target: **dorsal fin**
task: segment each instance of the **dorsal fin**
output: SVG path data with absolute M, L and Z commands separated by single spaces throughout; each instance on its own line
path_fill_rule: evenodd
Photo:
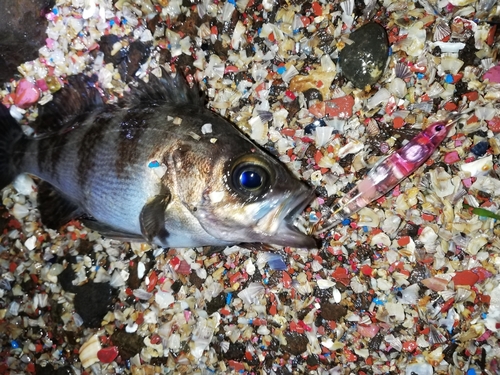
M 172 76 L 162 68 L 162 77 L 159 78 L 155 75 L 151 73 L 149 76 L 149 82 L 145 82 L 137 79 L 135 87 L 131 87 L 131 91 L 127 99 L 127 105 L 131 107 L 157 106 L 164 104 L 170 104 L 176 106 L 190 105 L 193 110 L 204 106 L 204 98 L 200 93 L 199 87 L 196 84 L 190 87 L 185 78 L 178 72 Z
M 62 89 L 54 94 L 53 100 L 39 107 L 39 115 L 32 125 L 38 135 L 44 135 L 62 131 L 76 127 L 83 123 L 89 114 L 106 106 L 104 92 L 96 88 L 94 79 L 83 74 L 68 77 L 68 81 Z M 176 106 L 189 106 L 191 111 L 195 111 L 204 106 L 204 98 L 201 94 L 199 88 L 196 84 L 190 87 L 185 78 L 179 72 L 172 76 L 162 68 L 162 77 L 159 78 L 153 74 L 149 74 L 149 83 L 139 79 L 135 80 L 136 86 L 131 86 L 130 92 L 119 105 L 123 107 L 135 108 L 154 107 L 165 104 Z
M 98 108 L 104 107 L 104 101 L 101 93 L 95 86 L 95 82 L 92 78 L 83 74 L 79 74 L 74 76 L 70 76 L 63 88 L 55 93 L 52 100 L 44 105 L 39 106 L 39 114 L 32 126 L 38 135 L 62 131 L 67 128 L 76 126 L 80 122 L 91 112 Z

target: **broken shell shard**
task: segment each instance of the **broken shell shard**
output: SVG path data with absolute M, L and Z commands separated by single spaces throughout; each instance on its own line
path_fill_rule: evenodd
M 94 334 L 81 346 L 79 356 L 81 362 L 83 367 L 87 368 L 99 361 L 98 353 L 102 348 L 98 336 Z

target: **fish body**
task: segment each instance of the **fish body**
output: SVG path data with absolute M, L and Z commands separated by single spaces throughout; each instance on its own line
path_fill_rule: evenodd
M 325 231 L 357 212 L 373 201 L 385 195 L 403 180 L 416 171 L 434 152 L 446 137 L 451 127 L 456 121 L 451 121 L 445 120 L 433 123 L 409 141 L 406 145 L 379 161 L 356 186 L 347 193 L 338 203 L 339 208 L 334 211 L 332 216 L 323 223 L 321 229 L 315 233 L 320 233 Z
M 4 107 L 0 111 L 0 131 L 5 135 L 0 141 L 0 189 L 21 173 L 29 173 L 43 180 L 39 187 L 38 198 L 42 222 L 55 228 L 74 218 L 87 217 L 86 225 L 110 237 L 151 242 L 164 247 L 186 247 L 259 242 L 293 247 L 315 247 L 315 240 L 294 228 L 293 219 L 313 198 L 312 189 L 298 180 L 277 160 L 260 149 L 228 121 L 206 108 L 196 88 L 189 87 L 181 75 L 172 76 L 165 72 L 161 78 L 151 75 L 148 84 L 140 80 L 123 104 L 117 105 L 105 104 L 96 89 L 76 80 L 55 99 L 52 108 L 41 112 L 39 123 L 55 122 L 59 129 L 37 138 L 26 137 Z

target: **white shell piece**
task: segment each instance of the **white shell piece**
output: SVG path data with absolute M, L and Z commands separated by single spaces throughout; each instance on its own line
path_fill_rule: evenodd
M 382 245 L 388 247 L 391 245 L 391 241 L 389 237 L 386 233 L 380 232 L 373 236 L 370 243 L 371 246 L 375 246 Z
M 367 207 L 363 207 L 358 213 L 359 217 L 358 224 L 358 226 L 364 226 L 371 227 L 375 228 L 379 226 L 380 222 L 380 218 L 379 217 L 375 211 Z
M 432 47 L 433 48 L 438 47 L 441 49 L 442 53 L 456 53 L 458 52 L 465 47 L 465 43 L 457 42 L 455 43 L 438 41 L 438 42 L 431 43 Z
M 212 125 L 211 123 L 208 123 L 204 124 L 201 128 L 202 135 L 203 134 L 212 133 Z
M 406 83 L 403 79 L 396 77 L 395 79 L 390 82 L 388 86 L 388 90 L 396 97 L 398 98 L 402 98 L 406 95 L 407 91 Z
M 99 361 L 97 356 L 97 352 L 102 349 L 98 336 L 95 334 L 87 341 L 81 346 L 79 356 L 81 362 L 83 367 L 86 368 L 90 367 L 93 364 Z
M 336 285 L 337 284 L 333 281 L 328 279 L 318 279 L 317 282 L 319 289 L 327 289 L 332 287 Z
M 364 143 L 360 142 L 357 140 L 353 140 L 341 148 L 339 150 L 337 156 L 341 159 L 348 155 L 349 154 L 355 154 L 362 150 L 364 147 Z
M 327 126 L 323 126 L 321 127 L 317 127 L 314 132 L 314 137 L 317 149 L 318 148 L 320 148 L 327 144 L 331 136 L 333 131 L 333 127 Z
M 380 104 L 388 100 L 391 96 L 391 95 L 390 91 L 385 88 L 383 88 L 379 90 L 369 99 L 368 100 L 366 104 L 368 108 L 374 108 Z
M 476 255 L 488 242 L 488 238 L 484 235 L 475 235 L 470 241 L 467 246 L 465 250 L 468 254 L 472 255 Z
M 493 167 L 493 155 L 488 156 L 469 163 L 465 163 L 459 166 L 462 171 L 470 173 L 470 177 L 484 176 L 490 173 Z
M 476 181 L 472 184 L 471 188 L 474 189 L 485 192 L 489 194 L 494 197 L 499 196 L 500 194 L 500 180 L 489 176 L 483 176 L 479 175 Z
M 29 195 L 33 192 L 36 185 L 32 178 L 28 175 L 26 174 L 22 174 L 17 177 L 13 183 L 14 188 L 21 194 L 24 195 Z

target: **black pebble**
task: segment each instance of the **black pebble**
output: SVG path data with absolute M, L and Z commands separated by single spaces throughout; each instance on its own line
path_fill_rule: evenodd
M 308 338 L 304 335 L 293 332 L 286 332 L 284 335 L 286 339 L 287 344 L 282 347 L 283 351 L 284 351 L 297 356 L 303 353 L 307 350 L 307 345 L 309 342 Z
M 382 75 L 387 61 L 389 48 L 386 30 L 380 24 L 373 22 L 369 22 L 353 32 L 348 38 L 355 42 L 346 46 L 339 52 L 339 62 L 343 75 L 353 83 L 358 88 L 363 89 L 368 85 L 372 85 L 378 81 Z
M 207 302 L 206 307 L 207 314 L 210 315 L 217 311 L 226 305 L 226 298 L 224 293 L 222 293 L 217 296 L 213 298 L 210 302 Z
M 82 319 L 85 327 L 96 328 L 101 327 L 101 321 L 108 311 L 109 307 L 112 302 L 112 287 L 107 283 L 96 283 L 90 282 L 76 288 L 76 293 L 74 301 L 75 309 Z
M 144 338 L 135 333 L 128 333 L 124 331 L 115 331 L 111 337 L 112 344 L 118 347 L 119 353 L 123 360 L 127 360 L 134 356 L 140 352 L 144 346 Z
M 321 312 L 320 314 L 323 319 L 328 320 L 334 321 L 338 321 L 347 314 L 347 308 L 339 304 L 327 302 L 321 304 Z

